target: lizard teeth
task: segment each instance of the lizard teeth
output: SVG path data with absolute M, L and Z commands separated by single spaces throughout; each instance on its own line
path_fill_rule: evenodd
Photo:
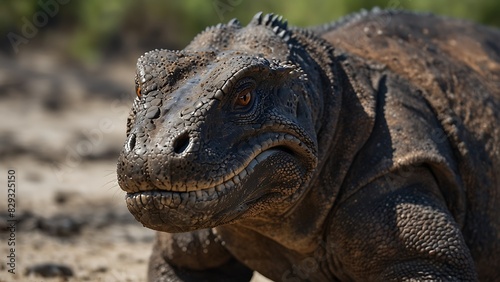
M 169 192 L 168 194 L 161 197 L 161 203 L 165 206 L 170 206 L 172 202 L 172 196 Z
M 201 198 L 203 195 L 203 194 L 201 190 L 197 190 L 195 191 L 196 195 L 197 198 Z
M 255 167 L 258 163 L 259 162 L 255 159 L 257 158 L 253 159 L 248 165 L 247 168 L 247 172 L 252 173 Z
M 139 212 L 144 209 L 154 208 L 158 209 L 163 208 L 176 208 L 180 206 L 189 205 L 193 206 L 206 201 L 212 201 L 226 194 L 230 191 L 241 185 L 246 179 L 250 175 L 254 172 L 257 165 L 264 162 L 273 155 L 282 151 L 274 147 L 282 145 L 284 141 L 290 145 L 295 145 L 302 146 L 301 141 L 294 136 L 289 134 L 278 134 L 271 139 L 263 137 L 258 140 L 259 145 L 254 146 L 252 151 L 245 154 L 250 156 L 245 165 L 239 172 L 232 170 L 223 178 L 215 179 L 211 179 L 209 185 L 204 187 L 200 187 L 195 184 L 187 185 L 194 189 L 187 191 L 186 186 L 182 186 L 178 182 L 172 190 L 165 190 L 146 192 L 148 191 L 135 191 L 139 193 L 127 197 L 127 206 L 132 210 Z M 181 191 L 183 187 L 185 190 Z
M 239 184 L 240 182 L 240 180 L 239 175 L 237 175 L 233 177 L 233 181 L 235 184 Z
M 216 192 L 215 188 L 213 187 L 209 189 L 208 190 L 208 196 L 211 198 Z
M 222 192 L 225 188 L 226 187 L 222 184 L 220 184 L 215 187 L 215 188 L 217 192 Z
M 210 188 L 199 190 L 186 192 L 166 191 L 159 192 L 159 191 L 146 192 L 132 195 L 126 198 L 127 205 L 130 211 L 135 214 L 144 212 L 144 210 L 154 209 L 161 210 L 165 208 L 170 208 L 174 209 L 180 206 L 194 206 L 201 201 L 208 201 L 213 200 L 221 196 L 241 183 L 242 180 L 250 174 L 254 172 L 256 166 L 280 150 L 269 149 L 259 154 L 240 172 L 225 182 Z
M 268 157 L 277 152 L 277 150 L 267 150 L 262 153 L 258 155 L 257 155 L 255 159 L 259 162 L 261 162 L 267 159 Z
M 150 199 L 150 196 L 148 195 L 141 194 L 140 196 L 140 200 L 143 205 L 147 205 Z
M 247 176 L 247 172 L 246 169 L 243 169 L 238 175 L 240 179 L 240 180 L 245 178 Z

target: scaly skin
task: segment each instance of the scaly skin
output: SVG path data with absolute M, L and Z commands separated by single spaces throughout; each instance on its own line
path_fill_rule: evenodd
M 136 82 L 138 95 L 128 121 L 127 140 L 118 162 L 118 182 L 127 193 L 126 202 L 131 213 L 145 226 L 159 231 L 149 266 L 149 281 L 249 281 L 253 269 L 276 281 L 435 281 L 494 281 L 500 274 L 500 176 L 500 31 L 466 22 L 404 12 L 372 11 L 351 16 L 336 23 L 308 30 L 287 27 L 286 23 L 271 15 L 258 15 L 244 28 L 236 21 L 210 28 L 199 35 L 182 51 L 155 50 L 147 53 L 138 60 Z

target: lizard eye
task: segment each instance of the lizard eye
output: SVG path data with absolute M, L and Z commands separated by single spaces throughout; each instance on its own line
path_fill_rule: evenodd
M 141 89 L 138 83 L 136 83 L 135 86 L 136 95 L 140 98 L 141 96 Z
M 246 106 L 251 103 L 252 97 L 252 92 L 251 94 L 252 89 L 250 88 L 246 88 L 238 94 L 236 102 L 237 105 L 242 107 Z
M 255 97 L 254 96 L 254 91 L 256 87 L 256 83 L 254 79 L 250 78 L 248 78 L 241 80 L 237 85 L 236 90 L 235 88 L 237 95 L 236 94 L 235 106 L 236 106 L 240 108 L 246 107 L 250 105 Z

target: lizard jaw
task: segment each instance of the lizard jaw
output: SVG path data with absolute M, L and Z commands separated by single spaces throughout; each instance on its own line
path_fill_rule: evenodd
M 281 163 L 289 169 L 291 167 L 296 169 L 297 181 L 294 182 L 297 187 L 287 187 L 296 190 L 300 185 L 299 177 L 302 177 L 305 170 L 297 159 L 289 152 L 276 148 L 272 148 L 265 151 L 256 156 L 238 176 L 240 181 L 235 182 L 233 178 L 212 188 L 195 191 L 184 192 L 160 190 L 159 189 L 127 194 L 126 199 L 127 207 L 137 220 L 147 227 L 155 230 L 169 232 L 185 232 L 203 228 L 208 228 L 229 223 L 244 217 L 250 216 L 261 210 L 262 205 L 274 198 L 283 199 L 283 189 L 274 188 L 269 186 L 279 185 L 282 180 L 278 177 L 274 178 L 280 172 L 269 174 L 269 169 L 274 169 L 277 163 Z M 289 190 L 286 194 L 292 194 Z

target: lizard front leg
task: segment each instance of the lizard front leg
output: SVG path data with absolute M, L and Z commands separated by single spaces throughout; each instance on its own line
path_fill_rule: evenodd
M 436 181 L 428 168 L 422 166 L 414 169 L 413 173 L 400 182 L 397 187 L 388 187 L 384 177 L 378 179 L 343 201 L 335 212 L 330 227 L 330 236 L 334 259 L 333 265 L 337 265 L 341 277 L 358 281 L 477 281 L 477 276 L 474 264 L 458 225 L 447 208 Z
M 157 282 L 166 281 L 249 281 L 254 273 L 248 268 L 236 260 L 232 256 L 223 246 L 211 229 L 204 229 L 186 233 L 170 233 L 158 232 L 149 264 L 148 275 L 148 281 L 153 281 Z

